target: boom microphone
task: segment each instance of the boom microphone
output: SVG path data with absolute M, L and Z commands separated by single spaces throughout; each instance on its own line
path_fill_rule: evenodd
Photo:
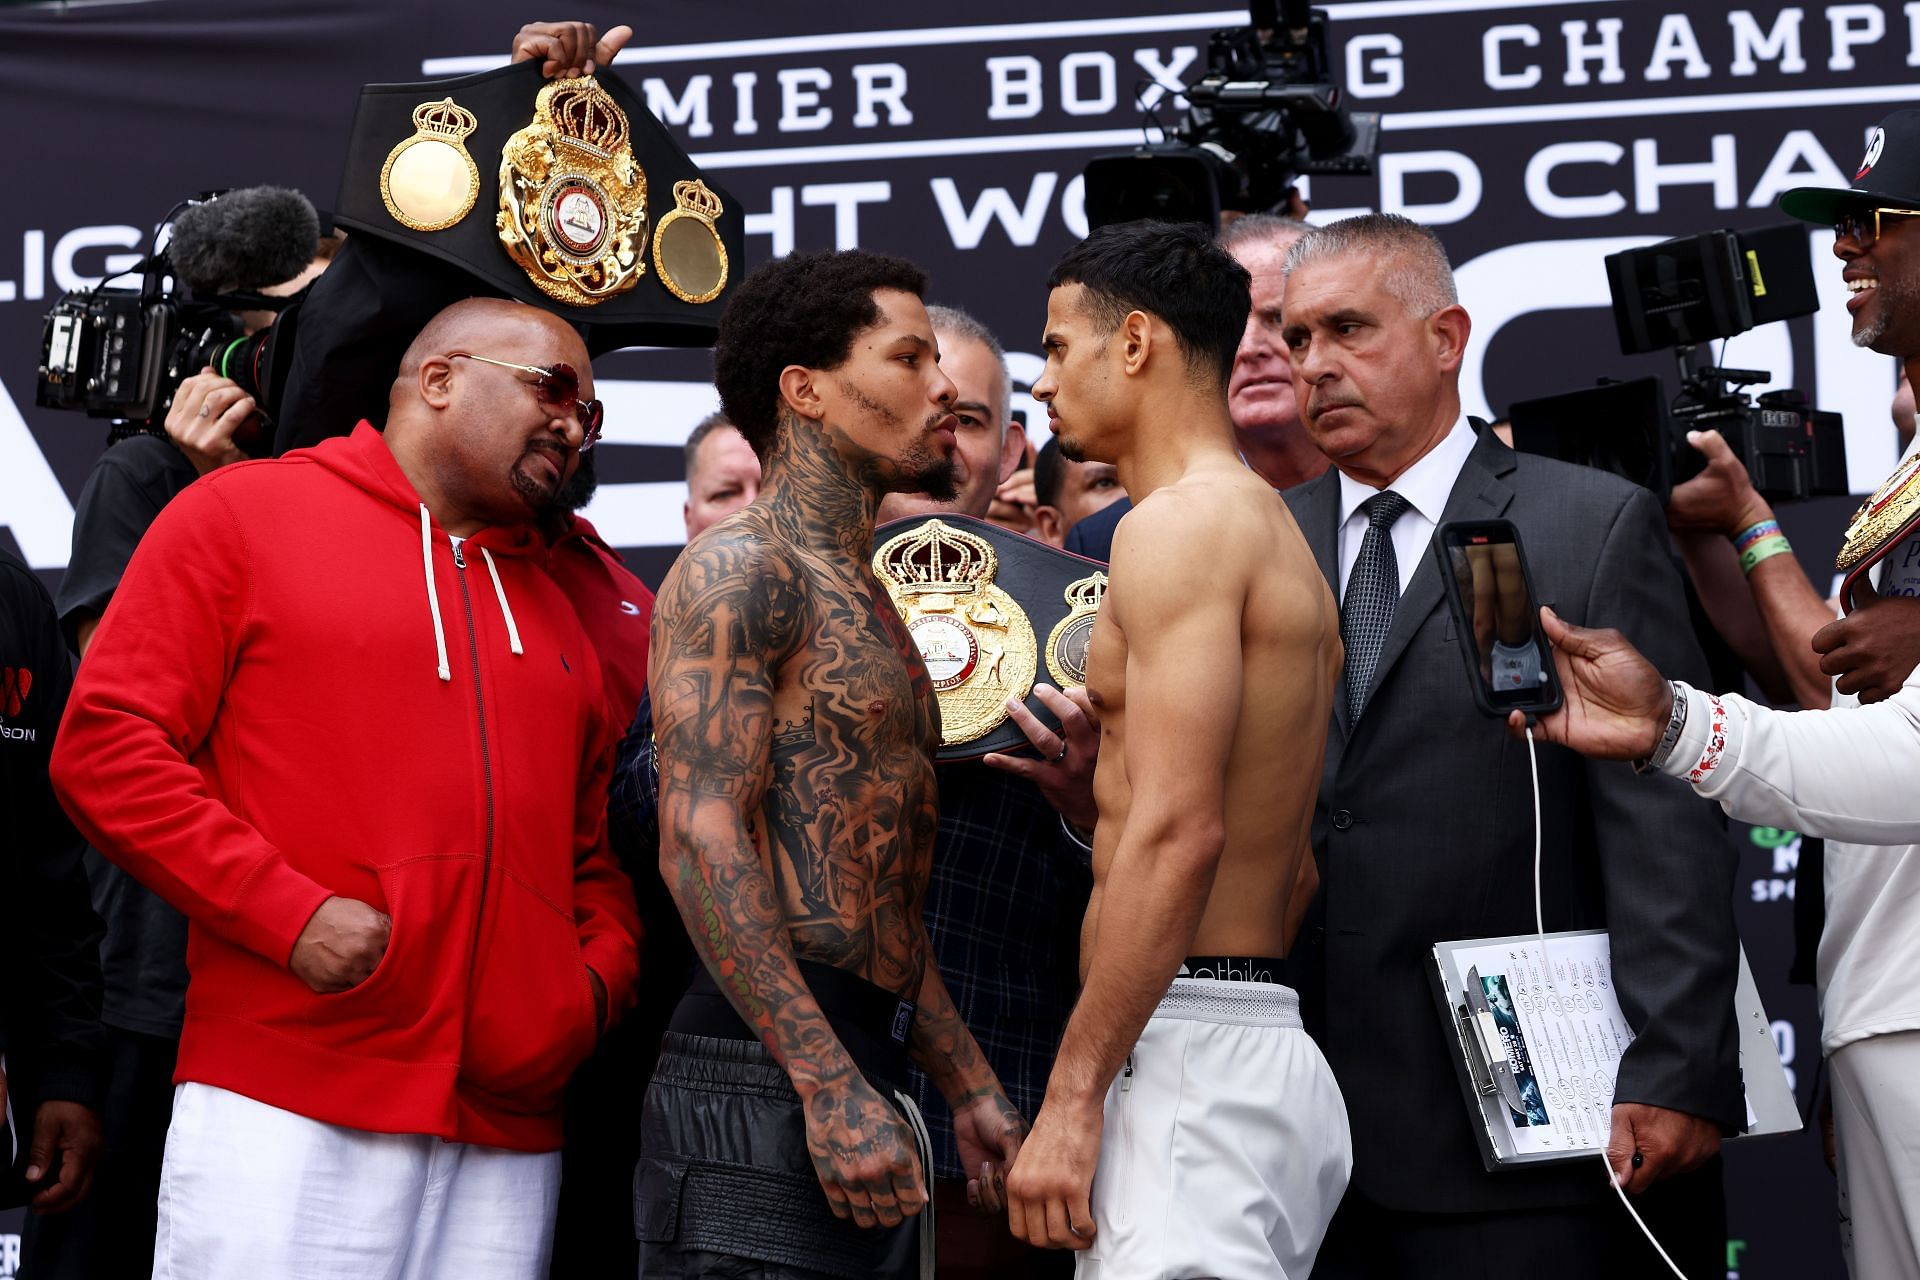
M 238 189 L 188 207 L 174 219 L 166 253 L 176 279 L 196 292 L 213 293 L 260 289 L 292 279 L 308 266 L 316 252 L 320 231 L 318 215 L 309 200 L 298 191 L 284 187 L 260 186 Z

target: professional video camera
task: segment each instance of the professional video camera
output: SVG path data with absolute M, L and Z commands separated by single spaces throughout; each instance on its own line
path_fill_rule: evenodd
M 1217 224 L 1222 208 L 1259 213 L 1281 206 L 1299 174 L 1369 174 L 1378 149 L 1379 114 L 1346 112 L 1330 72 L 1324 12 L 1310 9 L 1306 0 L 1250 0 L 1250 26 L 1214 32 L 1209 39 L 1207 72 L 1184 90 L 1191 110 L 1167 135 L 1173 140 L 1094 158 L 1085 169 L 1085 205 L 1091 227 L 1142 218 Z
M 1688 431 L 1716 429 L 1745 465 L 1757 491 L 1772 501 L 1848 493 L 1845 441 L 1840 415 L 1811 408 L 1801 392 L 1781 389 L 1753 399 L 1739 389 L 1771 380 L 1766 371 L 1713 367 L 1706 345 L 1763 324 L 1813 313 L 1819 308 L 1805 226 L 1793 224 L 1747 232 L 1716 230 L 1607 256 L 1606 260 L 1616 328 L 1624 355 L 1675 349 L 1680 378 L 1680 393 L 1669 403 L 1657 378 L 1604 383 L 1588 390 L 1513 404 L 1510 412 L 1516 448 L 1615 472 L 1651 490 L 1664 502 L 1672 487 L 1700 472 L 1705 460 L 1684 438 Z
M 176 208 L 155 231 L 154 249 L 136 269 L 142 278 L 137 288 L 98 287 L 63 295 L 46 316 L 35 402 L 42 407 L 82 411 L 92 417 L 119 420 L 114 437 L 142 430 L 159 431 L 180 381 L 208 366 L 239 383 L 264 410 L 292 352 L 290 325 L 275 322 L 249 335 L 242 311 L 280 312 L 293 301 L 256 292 L 298 276 L 313 260 L 321 229 L 316 211 L 301 193 L 284 188 L 258 187 L 207 194 Z

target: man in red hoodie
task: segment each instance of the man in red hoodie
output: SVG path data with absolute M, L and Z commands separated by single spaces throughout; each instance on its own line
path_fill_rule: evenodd
M 598 661 L 568 601 L 541 568 L 544 548 L 529 524 L 563 485 L 600 425 L 583 346 L 568 325 L 530 306 L 475 299 L 442 311 L 410 347 L 393 388 L 385 437 L 368 426 L 273 462 L 239 463 L 208 475 L 171 502 L 143 540 L 95 636 L 54 752 L 54 780 L 66 807 L 92 842 L 188 916 L 190 981 L 159 1209 L 156 1272 L 208 1280 L 273 1276 L 545 1276 L 558 1179 L 562 1088 L 636 983 L 638 924 L 629 886 L 603 844 L 604 789 L 614 736 Z

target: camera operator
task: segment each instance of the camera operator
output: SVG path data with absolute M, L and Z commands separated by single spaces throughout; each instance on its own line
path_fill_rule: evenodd
M 1920 682 L 1920 599 L 1920 539 L 1909 524 L 1878 545 L 1871 587 L 1856 587 L 1853 610 L 1838 622 L 1802 573 L 1767 509 L 1716 437 L 1695 442 L 1711 459 L 1708 472 L 1681 504 L 1685 517 L 1734 539 L 1760 614 L 1804 705 L 1823 706 L 1821 677 L 1833 678 L 1832 711 L 1788 713 L 1666 682 L 1617 634 L 1568 627 L 1549 615 L 1547 626 L 1568 695 L 1567 709 L 1542 722 L 1547 736 L 1593 756 L 1636 759 L 1687 780 L 1738 818 L 1828 837 L 1824 870 L 1827 915 L 1818 962 L 1823 1050 L 1830 1060 L 1844 1246 L 1853 1276 L 1881 1278 L 1920 1276 L 1920 1160 L 1910 1140 L 1920 1117 L 1920 941 L 1911 905 L 1920 893 L 1920 844 L 1920 822 L 1910 791 L 1920 763 Z M 1920 110 L 1895 111 L 1873 132 L 1865 161 L 1849 190 L 1802 188 L 1783 194 L 1780 207 L 1796 217 L 1835 225 L 1855 343 L 1904 360 L 1910 380 L 1920 366 L 1920 226 L 1907 211 L 1920 204 Z M 1901 488 L 1891 483 L 1862 510 L 1896 507 Z M 1911 447 L 1896 480 L 1913 462 Z
M 150 1272 L 161 1159 L 172 1108 L 173 1080 L 187 984 L 185 919 L 121 869 L 89 850 L 86 861 L 96 909 L 106 924 L 100 959 L 106 984 L 102 1012 L 110 1071 L 105 1112 L 105 1148 L 94 1193 L 79 1210 L 54 1220 L 30 1222 L 22 1254 L 33 1275 L 51 1280 L 142 1275 Z M 60 622 L 68 644 L 83 656 L 137 546 L 161 510 L 200 476 L 260 450 L 264 424 L 253 399 L 238 384 L 208 368 L 181 381 L 165 419 L 166 437 L 141 432 L 112 444 L 94 466 L 76 505 L 72 554 L 57 597 Z M 323 236 L 306 271 L 262 293 L 292 297 L 328 267 L 341 242 L 339 235 Z M 272 312 L 247 312 L 246 331 L 254 333 L 272 321 Z

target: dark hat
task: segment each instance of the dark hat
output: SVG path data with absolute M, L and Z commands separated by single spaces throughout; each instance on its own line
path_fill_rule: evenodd
M 536 59 L 481 74 L 423 83 L 363 87 L 333 220 L 355 233 L 374 236 L 454 265 L 490 292 L 535 304 L 594 334 L 619 336 L 611 345 L 709 346 L 732 285 L 744 271 L 744 214 L 735 198 L 709 181 L 638 96 L 608 69 L 574 80 L 545 80 Z
M 1849 188 L 1800 187 L 1782 193 L 1778 206 L 1787 215 L 1807 222 L 1829 225 L 1835 222 L 1841 209 L 1854 206 L 1920 208 L 1920 110 L 1909 109 L 1892 112 L 1871 132 L 1863 159 Z

